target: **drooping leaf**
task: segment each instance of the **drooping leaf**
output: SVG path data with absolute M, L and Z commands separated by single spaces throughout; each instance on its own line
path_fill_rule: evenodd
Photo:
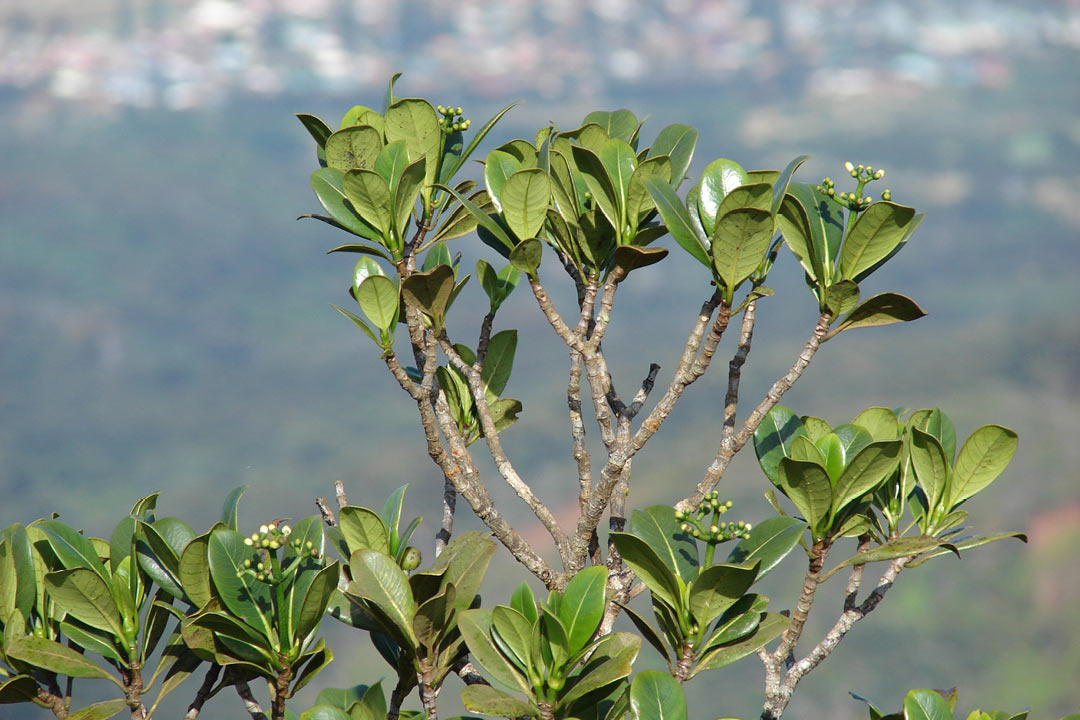
M 75 678 L 109 679 L 119 686 L 124 687 L 119 680 L 76 650 L 49 639 L 33 636 L 20 636 L 5 642 L 5 652 L 8 656 L 53 672 Z
M 82 567 L 46 574 L 45 580 L 48 591 L 58 609 L 94 628 L 108 632 L 121 641 L 127 637 L 123 629 L 123 620 L 110 586 L 96 573 Z
M 428 272 L 414 273 L 403 280 L 401 290 L 402 296 L 407 304 L 413 305 L 430 317 L 437 333 L 442 329 L 449 300 L 454 288 L 454 271 L 449 265 L 440 265 Z
M 668 254 L 668 250 L 663 248 L 644 248 L 627 245 L 616 247 L 613 256 L 615 266 L 622 268 L 624 274 L 628 274 L 634 270 L 652 265 L 664 259 Z
M 541 262 L 542 252 L 542 244 L 537 238 L 532 238 L 524 240 L 514 247 L 509 256 L 510 263 L 520 271 L 534 277 Z
M 832 330 L 827 337 L 831 337 L 843 331 L 857 328 L 888 325 L 900 322 L 909 322 L 925 316 L 925 312 L 911 299 L 895 293 L 883 293 L 872 297 L 863 302 L 857 307 Z
M 509 694 L 490 686 L 476 684 L 468 686 L 462 690 L 461 699 L 466 708 L 472 711 L 492 715 L 509 718 L 516 718 L 525 716 L 534 717 L 540 717 L 540 710 L 532 703 Z

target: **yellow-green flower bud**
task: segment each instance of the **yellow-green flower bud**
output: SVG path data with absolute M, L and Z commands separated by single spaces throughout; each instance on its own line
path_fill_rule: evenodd
M 265 570 L 265 564 L 262 562 L 258 562 L 260 563 L 257 563 L 256 567 L 258 571 L 262 571 Z
M 844 163 L 844 167 L 846 171 L 850 173 L 854 173 L 855 169 L 855 167 L 852 162 L 848 161 Z
M 885 170 L 879 168 L 873 175 L 874 179 L 880 179 L 884 177 L 885 171 Z
M 292 531 L 291 527 L 288 525 L 286 525 L 281 528 L 281 533 L 286 536 L 290 535 Z
M 248 546 L 252 546 L 254 541 L 250 538 L 244 538 L 244 544 Z
M 439 114 L 445 114 L 446 110 L 446 108 L 442 105 L 438 105 L 436 109 Z
M 280 544 L 279 542 L 275 540 L 276 541 L 270 541 L 269 544 L 269 548 L 272 550 L 276 550 L 280 548 Z
M 891 192 L 888 188 L 882 192 L 881 198 L 882 196 L 882 200 L 887 201 L 891 200 Z
M 406 571 L 411 571 L 416 569 L 420 564 L 422 557 L 420 552 L 417 548 L 410 546 L 406 550 L 403 556 L 401 564 L 402 569 Z
M 266 534 L 269 530 L 268 526 L 264 524 L 260 526 L 259 531 L 262 534 Z

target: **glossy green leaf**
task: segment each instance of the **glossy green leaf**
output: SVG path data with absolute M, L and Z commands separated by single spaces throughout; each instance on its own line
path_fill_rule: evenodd
M 638 164 L 633 171 L 626 191 L 625 214 L 627 222 L 631 229 L 637 228 L 643 216 L 652 211 L 655 205 L 643 181 L 645 177 L 656 177 L 670 184 L 672 168 L 670 159 L 666 156 L 654 156 Z
M 595 123 L 604 129 L 610 138 L 617 138 L 625 142 L 629 143 L 638 126 L 637 117 L 629 110 L 623 109 L 612 111 L 593 111 L 586 115 L 582 125 Z
M 507 179 L 516 172 L 521 171 L 523 167 L 520 160 L 507 152 L 500 150 L 492 150 L 484 161 L 484 178 L 488 193 L 492 200 L 497 210 L 501 212 L 503 207 L 501 200 L 503 188 Z
M 770 210 L 774 215 L 779 212 L 794 172 L 806 161 L 811 157 L 808 155 L 800 155 L 791 161 L 780 174 L 778 178 L 773 182 L 773 199 Z
M 343 710 L 333 706 L 324 704 L 317 704 L 299 715 L 299 720 L 353 720 L 353 718 Z
M 531 639 L 533 626 L 524 616 L 515 609 L 505 606 L 497 606 L 492 609 L 491 619 L 493 630 L 492 639 L 506 657 L 516 664 L 521 672 L 527 672 L 530 662 Z
M 760 467 L 773 484 L 778 484 L 778 465 L 782 458 L 791 456 L 792 443 L 796 437 L 806 436 L 806 431 L 800 418 L 788 408 L 778 405 L 773 407 L 754 433 L 754 446 Z
M 489 673 L 492 678 L 507 687 L 531 696 L 532 688 L 527 679 L 512 666 L 496 647 L 491 637 L 492 627 L 492 611 L 484 609 L 474 609 L 462 612 L 458 619 L 458 627 L 468 647 L 473 660 Z
M 799 461 L 785 457 L 780 460 L 777 471 L 778 485 L 799 510 L 810 525 L 815 537 L 821 537 L 821 522 L 828 517 L 832 496 L 832 485 L 824 468 L 812 462 Z
M 600 565 L 583 569 L 570 580 L 563 593 L 563 601 L 559 608 L 559 618 L 566 630 L 569 654 L 574 655 L 588 644 L 601 621 L 606 606 L 605 597 L 607 578 L 607 566 Z
M 692 537 L 680 529 L 680 524 L 675 518 L 674 509 L 667 505 L 657 505 L 633 511 L 626 530 L 635 535 L 652 548 L 665 564 L 679 575 L 687 583 L 691 582 L 699 575 L 699 557 L 697 544 Z
M 833 518 L 846 506 L 865 494 L 874 490 L 896 470 L 900 457 L 901 441 L 885 441 L 870 444 L 857 453 L 847 464 L 836 483 L 832 514 Z
M 752 634 L 732 643 L 718 647 L 707 652 L 699 661 L 688 677 L 693 677 L 702 671 L 719 668 L 733 663 L 753 653 L 781 635 L 790 623 L 789 619 L 776 613 L 767 613 Z
M 690 610 L 696 622 L 702 626 L 706 626 L 718 618 L 750 589 L 757 576 L 757 568 L 753 566 L 744 566 L 724 564 L 716 564 L 704 569 L 701 574 L 690 586 Z
M 246 491 L 247 486 L 239 486 L 230 491 L 223 503 L 220 520 L 226 527 L 232 530 L 238 530 L 238 509 L 240 500 Z
M 949 465 L 942 447 L 937 438 L 916 428 L 912 428 L 912 437 L 910 449 L 910 459 L 920 486 L 925 492 L 930 503 L 930 510 L 935 509 L 940 501 L 948 494 Z
M 768 252 L 774 232 L 773 216 L 768 211 L 750 208 L 740 208 L 729 212 L 717 219 L 712 239 L 712 251 L 714 268 L 727 287 L 732 290 L 745 280 L 760 266 Z
M 37 697 L 38 684 L 30 675 L 17 675 L 0 682 L 0 704 L 15 704 L 34 701 Z
M 653 593 L 671 607 L 677 609 L 683 607 L 681 590 L 674 568 L 669 568 L 648 542 L 630 533 L 612 532 L 610 536 L 624 561 Z
M 465 687 L 462 691 L 461 700 L 465 707 L 471 711 L 508 718 L 517 718 L 525 716 L 534 717 L 540 717 L 540 710 L 532 703 L 509 694 L 490 686 L 476 684 Z
M 193 533 L 186 524 L 176 525 L 170 522 L 174 518 L 162 518 L 152 525 L 140 523 L 137 532 L 136 557 L 139 567 L 159 586 L 175 598 L 180 599 L 183 595 L 182 584 L 179 575 L 179 553 L 166 537 L 173 539 L 183 549 L 194 537 L 188 537 L 188 532 Z
M 608 172 L 597 153 L 586 147 L 575 145 L 572 147 L 573 159 L 580 172 L 595 204 L 606 218 L 613 228 L 618 228 L 620 224 L 618 208 L 618 193 Z
M 840 440 L 834 433 L 830 432 L 817 440 L 814 444 L 821 456 L 823 466 L 828 473 L 830 478 L 834 483 L 844 468 L 844 449 Z M 809 459 L 794 455 L 794 459 Z
M 97 551 L 90 540 L 58 520 L 44 520 L 34 525 L 46 534 L 49 546 L 64 567 L 70 569 L 82 567 L 92 570 L 108 583 L 108 575 L 102 565 Z
M 711 162 L 702 172 L 697 201 L 702 223 L 707 234 L 712 237 L 719 207 L 725 196 L 736 188 L 748 184 L 748 178 L 744 169 L 735 161 L 724 158 L 720 158 Z
M 11 657 L 61 675 L 75 678 L 108 679 L 122 687 L 120 681 L 76 650 L 46 638 L 31 636 L 14 637 L 10 642 L 5 642 L 5 653 Z
M 840 256 L 841 278 L 853 279 L 889 255 L 904 238 L 908 227 L 915 214 L 915 209 L 884 201 L 873 203 L 861 213 L 847 235 Z
M 530 238 L 519 243 L 511 252 L 509 258 L 511 264 L 520 271 L 530 276 L 534 276 L 541 262 L 542 256 L 542 244 L 537 238 Z
M 367 548 L 354 552 L 350 560 L 350 568 L 353 578 L 349 591 L 367 599 L 381 610 L 401 633 L 415 646 L 416 642 L 412 627 L 412 619 L 416 611 L 416 604 L 406 575 L 393 559 L 382 553 Z
M 668 231 L 680 246 L 707 268 L 712 269 L 712 263 L 707 249 L 694 230 L 689 214 L 670 185 L 657 176 L 646 176 L 641 180 L 651 196 Z
M 861 412 L 852 420 L 852 424 L 865 429 L 875 442 L 888 441 L 898 439 L 899 429 L 896 415 L 889 408 L 881 407 L 871 407 Z
M 835 260 L 841 245 L 844 228 L 844 217 L 836 204 L 814 186 L 808 184 L 792 182 L 789 186 L 789 193 L 797 199 L 805 212 L 816 265 L 820 271 L 819 278 L 827 278 L 830 285 L 835 279 L 833 269 Z
M 692 160 L 698 137 L 698 131 L 694 128 L 686 125 L 674 124 L 662 129 L 649 149 L 647 157 L 651 158 L 663 155 L 670 156 L 671 174 L 670 184 L 673 188 L 677 188 L 684 178 Z
M 910 691 L 905 698 L 904 705 L 904 720 L 952 720 L 952 713 L 947 700 L 934 690 L 919 689 Z
M 398 237 L 404 239 L 410 215 L 414 210 L 417 199 L 422 194 L 426 197 L 430 192 L 425 185 L 425 174 L 432 167 L 422 159 L 417 159 L 404 168 L 394 193 L 393 202 L 393 208 L 394 226 Z
M 481 371 L 481 379 L 485 389 L 497 396 L 501 395 L 509 379 L 512 370 L 518 337 L 517 330 L 512 329 L 502 331 L 491 336 L 483 367 Z
M 336 589 L 340 572 L 340 565 L 336 562 L 328 565 L 320 570 L 315 574 L 307 588 L 299 608 L 299 612 L 295 613 L 295 620 L 294 640 L 300 644 L 309 637 L 317 627 Z
M 825 293 L 825 307 L 832 315 L 833 319 L 837 319 L 854 309 L 858 304 L 860 293 L 858 286 L 852 280 L 842 280 L 827 287 Z
M 537 168 L 519 170 L 507 178 L 502 188 L 500 199 L 504 218 L 513 233 L 521 240 L 536 237 L 543 225 L 551 194 L 549 176 Z
M 362 310 L 371 322 L 377 327 L 383 330 L 387 330 L 392 327 L 398 313 L 399 303 L 398 289 L 393 281 L 383 276 L 370 276 L 356 289 L 356 299 Z
M 1018 444 L 1017 434 L 1010 429 L 997 425 L 987 425 L 975 430 L 964 443 L 956 459 L 950 502 L 954 506 L 984 489 L 1005 470 L 1015 454 Z
M 652 670 L 648 670 L 637 673 L 630 686 L 631 720 L 687 720 L 688 715 L 685 695 L 679 682 L 668 673 Z
M 455 197 L 458 201 L 477 221 L 479 227 L 483 228 L 499 243 L 501 248 L 500 252 L 507 254 L 513 249 L 515 245 L 506 232 L 493 218 L 489 213 L 471 200 L 455 190 L 442 186 L 440 187 Z
M 742 597 L 736 602 L 718 619 L 711 635 L 697 647 L 697 654 L 701 655 L 710 650 L 743 638 L 753 632 L 758 626 L 765 615 L 764 611 L 768 605 L 768 598 L 755 594 L 750 594 Z
M 383 147 L 383 136 L 378 130 L 369 126 L 356 126 L 338 130 L 329 136 L 325 144 L 326 160 L 329 167 L 344 172 L 356 168 L 372 169 Z
M 389 184 L 381 175 L 371 169 L 354 169 L 346 172 L 343 181 L 343 189 L 347 198 L 363 219 L 384 237 L 388 236 L 393 222 L 391 213 Z
M 210 575 L 218 595 L 229 612 L 269 638 L 273 633 L 273 625 L 270 616 L 272 604 L 270 587 L 254 579 L 250 573 L 241 572 L 245 569 L 244 561 L 252 558 L 253 554 L 251 548 L 245 545 L 243 535 L 227 528 L 221 528 L 212 533 L 208 541 L 208 558 Z
M 816 252 L 811 237 L 810 225 L 806 210 L 795 196 L 786 194 L 776 215 L 776 222 L 786 245 L 798 259 L 810 280 L 820 285 L 825 273 L 823 259 Z
M 97 573 L 83 567 L 46 574 L 45 579 L 49 594 L 58 609 L 94 628 L 111 633 L 120 640 L 125 639 L 126 635 L 123 629 L 123 621 L 111 588 Z
M 187 598 L 197 607 L 202 607 L 211 599 L 211 591 L 208 556 L 208 541 L 211 533 L 207 532 L 188 543 L 180 557 L 177 572 L 177 576 Z
M 572 687 L 568 686 L 564 694 L 560 699 L 560 704 L 566 706 L 592 692 L 630 675 L 633 663 L 640 649 L 641 639 L 635 635 L 625 632 L 617 632 L 605 636 L 597 645 L 589 661 L 581 670 Z
M 846 330 L 862 327 L 880 326 L 916 320 L 927 314 L 911 299 L 895 293 L 883 293 L 872 297 L 861 303 L 830 332 L 828 338 Z
M 788 517 L 772 517 L 752 527 L 748 538 L 741 540 L 732 550 L 727 559 L 728 563 L 749 564 L 760 561 L 760 567 L 755 581 L 761 579 L 780 563 L 797 545 L 800 538 L 807 525 L 802 521 Z
M 511 600 L 511 607 L 518 611 L 530 624 L 534 624 L 538 617 L 535 598 L 527 582 L 523 581 L 514 591 Z
M 598 156 L 611 183 L 615 208 L 618 217 L 624 219 L 628 217 L 626 212 L 627 204 L 627 197 L 632 176 L 635 171 L 637 161 L 633 150 L 625 140 L 613 137 L 599 147 Z

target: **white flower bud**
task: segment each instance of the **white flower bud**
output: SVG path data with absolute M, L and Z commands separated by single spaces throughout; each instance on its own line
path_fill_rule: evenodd
M 844 163 L 844 167 L 846 171 L 850 173 L 854 172 L 855 168 L 855 167 L 852 162 L 848 161 Z

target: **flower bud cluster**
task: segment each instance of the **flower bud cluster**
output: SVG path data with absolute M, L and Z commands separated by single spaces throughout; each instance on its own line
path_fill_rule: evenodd
M 748 538 L 752 525 L 743 521 L 721 521 L 720 517 L 733 507 L 733 500 L 719 501 L 717 491 L 710 491 L 693 513 L 675 510 L 675 520 L 680 523 L 680 530 L 711 545 L 735 539 L 743 539 Z
M 870 182 L 884 178 L 885 170 L 881 168 L 875 170 L 872 166 L 860 164 L 856 165 L 849 161 L 844 163 L 845 171 L 857 180 L 857 186 L 855 192 L 836 192 L 835 183 L 831 178 L 827 177 L 817 186 L 817 190 L 833 199 L 853 212 L 859 212 L 866 209 L 873 201 L 872 197 L 863 194 L 864 187 Z M 882 200 L 891 200 L 891 193 L 887 188 L 882 194 Z
M 277 522 L 261 525 L 257 532 L 244 539 L 244 544 L 259 549 L 277 550 L 285 544 L 292 531 L 291 527 L 286 524 L 279 526 Z M 295 545 L 301 542 L 297 540 L 290 544 Z
M 440 122 L 441 129 L 444 134 L 467 130 L 471 125 L 471 120 L 467 120 L 462 117 L 463 107 L 447 107 L 439 104 L 436 109 L 439 114 L 443 116 Z
M 254 558 L 244 560 L 242 569 L 237 572 L 237 577 L 249 576 L 260 582 L 275 584 L 283 581 L 298 569 L 301 561 L 306 558 L 320 559 L 322 555 L 311 540 L 305 541 L 298 538 L 291 538 L 292 528 L 288 525 L 274 521 L 260 526 L 258 531 L 244 538 L 244 544 L 256 550 Z M 276 551 L 287 546 L 295 553 L 291 562 L 283 569 L 279 563 Z

